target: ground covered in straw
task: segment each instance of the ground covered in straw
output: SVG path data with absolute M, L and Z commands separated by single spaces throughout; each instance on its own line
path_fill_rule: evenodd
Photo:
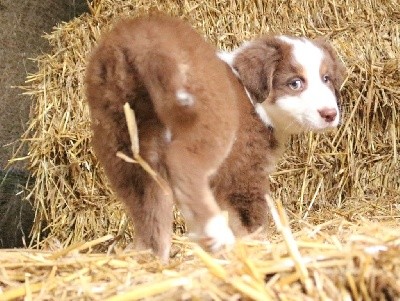
M 261 300 L 275 299 L 290 300 L 395 300 L 400 298 L 400 167 L 398 151 L 400 147 L 400 16 L 397 0 L 364 1 L 362 5 L 356 0 L 288 1 L 155 1 L 99 0 L 92 2 L 92 12 L 60 26 L 46 36 L 53 48 L 52 52 L 37 58 L 39 72 L 29 77 L 25 89 L 34 102 L 29 128 L 21 140 L 29 146 L 29 156 L 17 160 L 26 160 L 36 180 L 29 196 L 36 209 L 35 237 L 40 237 L 43 226 L 47 224 L 48 238 L 37 242 L 40 250 L 0 251 L 0 299 L 23 298 L 37 300 L 107 299 L 117 295 L 114 300 L 147 297 L 158 299 L 209 299 L 222 300 L 246 298 Z M 250 238 L 241 242 L 230 252 L 223 252 L 213 259 L 178 235 L 174 246 L 175 255 L 168 266 L 162 266 L 148 254 L 139 254 L 128 250 L 133 231 L 120 205 L 111 193 L 106 180 L 90 148 L 89 114 L 84 98 L 83 77 L 87 55 L 102 31 L 121 16 L 133 16 L 157 10 L 161 10 L 186 19 L 220 49 L 230 49 L 245 40 L 266 32 L 287 33 L 312 37 L 324 35 L 333 43 L 348 69 L 348 76 L 342 92 L 343 123 L 338 131 L 327 134 L 310 134 L 293 138 L 284 157 L 272 178 L 274 198 L 282 202 L 288 213 L 290 224 L 277 203 L 279 213 L 273 217 L 277 228 L 268 242 Z M 185 228 L 176 212 L 176 228 L 179 233 Z
M 155 300 L 368 300 L 400 300 L 400 241 L 397 229 L 393 229 L 391 224 L 367 224 L 357 225 L 338 218 L 317 227 L 303 224 L 303 229 L 294 235 L 302 258 L 298 262 L 290 252 L 286 242 L 278 239 L 268 242 L 251 239 L 238 243 L 233 251 L 222 253 L 215 257 L 211 257 L 199 248 L 179 239 L 175 240 L 175 245 L 180 251 L 169 265 L 163 266 L 149 254 L 126 251 L 114 248 L 110 255 L 90 251 L 98 244 L 112 246 L 112 236 L 109 235 L 87 243 L 74 245 L 66 249 L 43 251 L 15 251 L 1 252 L 0 285 L 5 288 L 0 300 L 12 300 L 24 297 L 28 300 L 133 300 L 144 298 Z

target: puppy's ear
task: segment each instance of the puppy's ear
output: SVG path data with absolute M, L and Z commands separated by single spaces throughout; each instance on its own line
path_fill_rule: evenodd
M 335 90 L 336 95 L 339 96 L 339 92 L 340 88 L 342 85 L 347 74 L 346 68 L 338 56 L 336 51 L 328 41 L 321 37 L 318 38 L 313 41 L 315 42 L 317 46 L 321 47 L 330 57 L 333 63 L 332 78 L 333 83 Z
M 256 102 L 261 103 L 266 100 L 272 88 L 273 82 L 273 77 L 277 63 L 279 60 L 279 45 L 277 42 L 276 38 L 268 37 L 249 42 L 237 50 L 237 53 L 233 62 L 233 68 L 238 72 L 240 80 Z

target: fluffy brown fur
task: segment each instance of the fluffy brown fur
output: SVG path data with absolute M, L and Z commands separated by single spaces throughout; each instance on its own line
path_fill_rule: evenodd
M 123 113 L 123 105 L 127 101 L 136 113 L 141 155 L 155 170 L 168 179 L 175 196 L 199 235 L 204 235 L 203 230 L 209 219 L 221 213 L 209 186 L 209 178 L 218 168 L 229 152 L 238 126 L 238 113 L 234 91 L 228 75 L 230 70 L 216 57 L 214 48 L 209 45 L 189 26 L 180 20 L 159 16 L 150 18 L 146 17 L 119 22 L 101 41 L 91 56 L 86 75 L 87 95 L 92 117 L 93 144 L 97 157 L 102 164 L 114 190 L 127 206 L 133 218 L 139 247 L 152 249 L 164 259 L 168 256 L 171 235 L 173 199 L 171 194 L 166 194 L 141 167 L 127 163 L 115 156 L 118 150 L 130 155 L 130 141 Z M 177 93 L 182 92 L 188 95 L 178 98 Z
M 179 20 L 163 16 L 121 21 L 99 43 L 90 58 L 86 75 L 87 97 L 91 111 L 94 149 L 115 191 L 130 211 L 135 226 L 138 247 L 151 249 L 164 259 L 168 258 L 172 228 L 172 206 L 175 199 L 188 221 L 189 229 L 205 239 L 213 251 L 232 242 L 230 227 L 236 235 L 248 234 L 267 223 L 267 207 L 264 195 L 268 192 L 268 176 L 281 152 L 284 140 L 277 139 L 276 130 L 263 122 L 248 96 L 243 83 L 257 102 L 263 102 L 274 90 L 276 84 L 272 81 L 277 66 L 284 61 L 272 59 L 277 56 L 276 40 L 270 38 L 263 46 L 266 50 L 237 60 L 234 65 L 229 66 L 217 58 L 214 48 L 209 45 L 187 24 Z M 129 135 L 124 118 L 123 106 L 127 101 L 135 112 L 137 120 L 141 155 L 151 166 L 167 180 L 174 194 L 166 194 L 141 167 L 127 163 L 115 156 L 118 150 L 131 155 Z M 221 209 L 229 212 L 229 228 L 216 217 L 221 216 Z M 231 67 L 239 73 L 234 74 Z

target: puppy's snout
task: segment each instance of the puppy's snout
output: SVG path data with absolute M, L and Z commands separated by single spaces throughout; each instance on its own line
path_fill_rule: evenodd
M 318 111 L 320 115 L 326 122 L 330 122 L 334 121 L 337 115 L 337 110 L 334 108 L 325 108 L 318 110 Z

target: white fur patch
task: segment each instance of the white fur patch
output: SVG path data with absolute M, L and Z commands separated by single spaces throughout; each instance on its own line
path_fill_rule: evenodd
M 225 62 L 230 66 L 232 67 L 235 56 L 235 52 L 233 51 L 230 52 L 226 51 L 219 51 L 218 50 L 217 55 L 221 60 Z
M 231 68 L 235 76 L 239 78 L 239 73 L 233 68 L 233 64 L 236 54 L 236 52 L 235 51 L 229 52 L 223 51 L 219 51 L 221 52 L 217 52 L 217 56 L 223 61 L 228 64 Z
M 207 223 L 204 228 L 204 234 L 207 241 L 207 246 L 211 251 L 215 252 L 225 246 L 231 246 L 235 243 L 235 238 L 231 230 L 225 217 L 221 213 L 211 218 Z
M 195 98 L 193 95 L 182 89 L 176 92 L 176 98 L 181 106 L 191 106 L 194 104 Z
M 273 128 L 273 124 L 270 118 L 264 108 L 260 103 L 256 103 L 255 106 L 255 110 L 258 115 L 263 123 L 267 126 L 272 126 Z
M 164 140 L 166 143 L 170 143 L 172 140 L 172 134 L 170 130 L 170 129 L 167 128 L 164 133 Z

